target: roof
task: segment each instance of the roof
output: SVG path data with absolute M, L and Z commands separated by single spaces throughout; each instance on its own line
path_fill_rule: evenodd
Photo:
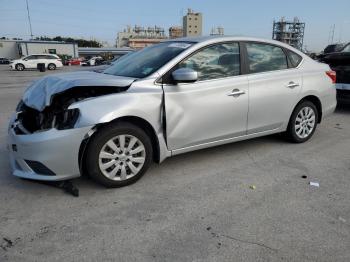
M 175 41 L 194 42 L 199 43 L 206 42 L 210 42 L 229 41 L 256 41 L 276 43 L 281 44 L 281 42 L 273 40 L 260 38 L 241 36 L 219 36 L 215 35 L 217 36 L 205 36 L 191 37 L 187 37 L 172 39 L 167 40 L 170 41 Z
M 303 53 L 289 45 L 279 41 L 268 39 L 259 38 L 242 36 L 200 36 L 198 37 L 188 37 L 172 39 L 171 39 L 165 41 L 170 41 L 175 42 L 173 41 L 190 42 L 197 43 L 203 45 L 227 41 L 251 41 L 268 43 L 281 46 L 286 48 L 291 49 L 300 54 L 304 54 Z

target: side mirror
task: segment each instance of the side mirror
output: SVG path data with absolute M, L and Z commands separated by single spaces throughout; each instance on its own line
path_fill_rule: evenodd
M 180 83 L 189 83 L 196 82 L 198 79 L 198 73 L 192 69 L 188 68 L 181 68 L 179 69 L 178 69 L 173 72 L 172 71 L 172 76 L 175 82 Z
M 28 61 L 28 59 L 26 58 L 22 59 L 25 61 Z

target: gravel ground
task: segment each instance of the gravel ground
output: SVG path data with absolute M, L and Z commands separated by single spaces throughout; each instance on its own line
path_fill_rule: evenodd
M 73 181 L 80 191 L 80 198 L 75 198 L 54 187 L 40 183 L 24 180 L 11 176 L 6 149 L 7 121 L 27 85 L 40 76 L 64 71 L 79 70 L 76 66 L 45 73 L 34 71 L 17 72 L 8 70 L 8 66 L 0 66 L 0 227 L 0 261 L 282 261 L 350 261 L 350 107 L 342 106 L 319 126 L 313 138 L 305 144 L 290 144 L 277 135 L 245 141 L 186 154 L 168 159 L 160 165 L 154 164 L 146 175 L 134 185 L 118 189 L 106 189 L 85 178 L 80 178 Z M 320 182 L 320 187 L 309 186 L 310 181 Z

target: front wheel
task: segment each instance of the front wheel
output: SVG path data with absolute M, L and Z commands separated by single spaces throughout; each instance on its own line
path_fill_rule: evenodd
M 288 126 L 287 133 L 289 139 L 293 142 L 297 143 L 301 143 L 305 142 L 310 139 L 313 135 L 316 129 L 318 121 L 318 112 L 316 106 L 312 102 L 308 101 L 304 101 L 298 105 L 293 112 Z
M 15 69 L 18 71 L 23 71 L 25 68 L 23 64 L 16 64 Z
M 129 123 L 122 123 L 122 122 L 107 126 L 98 131 L 91 139 L 88 146 L 85 165 L 87 173 L 97 182 L 107 187 L 122 187 L 136 182 L 147 170 L 152 160 L 152 145 L 149 137 L 141 128 Z

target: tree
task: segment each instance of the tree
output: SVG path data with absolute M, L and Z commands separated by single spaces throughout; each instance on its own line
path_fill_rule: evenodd
M 76 39 L 75 39 L 71 37 L 67 37 L 57 36 L 52 38 L 45 36 L 39 36 L 41 37 L 36 37 L 35 40 L 48 41 L 57 41 L 71 43 L 77 43 L 79 47 L 102 47 L 102 44 L 99 42 L 95 40 Z

